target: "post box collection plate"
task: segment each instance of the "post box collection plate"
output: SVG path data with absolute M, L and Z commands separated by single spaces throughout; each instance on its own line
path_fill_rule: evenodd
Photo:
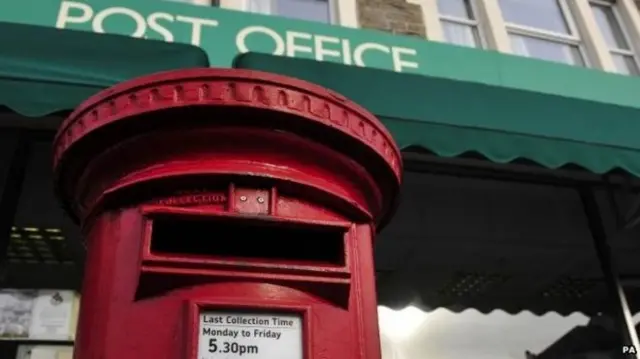
M 239 358 L 266 359 L 278 358 L 283 359 L 303 359 L 303 342 L 302 316 L 288 313 L 256 313 L 206 310 L 200 313 L 199 318 L 198 350 L 197 359 L 235 359 Z

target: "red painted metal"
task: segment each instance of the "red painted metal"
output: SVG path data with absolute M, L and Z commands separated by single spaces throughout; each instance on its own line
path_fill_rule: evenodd
M 402 176 L 401 154 L 387 131 L 370 113 L 335 93 L 302 81 L 254 71 L 218 69 L 194 69 L 151 75 L 118 85 L 89 99 L 64 122 L 56 137 L 54 163 L 57 191 L 67 211 L 81 222 L 88 247 L 81 311 L 75 354 L 75 359 L 196 359 L 198 316 L 203 308 L 225 308 L 296 312 L 303 317 L 305 359 L 340 358 L 376 359 L 380 357 L 376 307 L 372 245 L 374 233 L 392 214 Z M 230 255 L 221 255 L 203 250 L 213 241 L 223 241 L 219 232 L 193 233 L 185 221 L 163 250 L 154 247 L 163 233 L 159 223 L 167 218 L 223 224 L 240 223 L 240 233 L 255 223 L 340 232 L 332 259 L 308 260 L 304 247 L 287 256 L 245 256 L 242 248 Z M 263 252 L 284 253 L 290 249 L 278 241 Z M 185 251 L 196 239 L 198 251 Z M 241 241 L 242 232 L 226 241 Z

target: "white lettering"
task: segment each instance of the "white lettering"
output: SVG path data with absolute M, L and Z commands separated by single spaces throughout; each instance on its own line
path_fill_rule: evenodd
M 295 57 L 297 53 L 312 53 L 313 49 L 309 46 L 300 45 L 299 43 L 296 43 L 296 40 L 312 40 L 312 35 L 307 33 L 303 33 L 291 31 L 286 31 L 286 50 L 287 56 L 291 57 Z
M 340 44 L 340 40 L 338 38 L 320 35 L 316 35 L 314 39 L 314 45 L 315 59 L 319 61 L 323 61 L 326 56 L 332 57 L 336 57 L 340 58 L 341 56 L 340 52 L 332 49 L 325 48 L 325 44 Z
M 61 4 L 56 22 L 56 28 L 64 29 L 67 23 L 84 23 L 90 20 L 94 13 L 92 8 L 87 4 L 70 1 L 63 1 Z M 72 10 L 79 10 L 82 12 L 77 16 L 72 16 L 71 13 Z
M 354 61 L 356 66 L 362 67 L 366 66 L 364 62 L 363 57 L 365 51 L 374 50 L 380 51 L 386 53 L 390 53 L 391 51 L 388 47 L 380 44 L 372 43 L 365 43 L 356 47 L 354 54 Z
M 94 18 L 92 22 L 92 27 L 95 32 L 100 33 L 105 33 L 104 24 L 105 19 L 110 16 L 115 15 L 124 15 L 129 17 L 135 21 L 136 25 L 136 29 L 130 36 L 137 38 L 141 38 L 144 37 L 146 30 L 146 22 L 142 15 L 130 9 L 122 7 L 111 7 L 113 8 L 106 9 L 98 13 Z
M 401 55 L 405 55 L 416 56 L 417 54 L 415 49 L 404 48 L 400 47 L 392 47 L 392 56 L 394 67 L 394 71 L 398 72 L 402 72 L 404 68 L 410 68 L 417 69 L 420 65 L 416 62 L 404 60 L 401 57 Z
M 342 42 L 342 48 L 344 60 L 344 64 L 348 65 L 352 65 L 351 45 L 348 39 L 343 39 Z
M 274 41 L 275 47 L 273 51 L 272 50 L 272 55 L 280 56 L 285 54 L 285 43 L 282 37 L 278 33 L 271 29 L 266 27 L 260 26 L 251 26 L 243 29 L 237 34 L 236 39 L 236 44 L 237 48 L 240 53 L 246 53 L 250 51 L 246 44 L 246 40 L 248 36 L 254 33 L 261 33 L 266 35 L 270 37 Z
M 159 24 L 157 20 L 165 20 L 169 22 L 173 22 L 174 20 L 173 16 L 167 13 L 154 13 L 148 16 L 147 21 L 149 28 L 153 30 L 162 36 L 163 36 L 164 41 L 170 42 L 174 42 L 174 36 L 171 31 Z
M 416 69 L 420 66 L 415 49 L 395 46 L 388 46 L 373 42 L 362 43 L 356 46 L 352 44 L 350 39 L 295 31 L 288 31 L 282 34 L 266 26 L 249 26 L 242 29 L 236 34 L 235 41 L 237 49 L 240 53 L 255 51 L 270 53 L 277 56 L 300 57 L 307 55 L 318 61 L 323 61 L 335 59 L 346 65 L 355 65 L 361 67 L 390 67 L 396 72 L 405 72 L 411 69 Z M 145 17 L 135 10 L 124 7 L 112 7 L 96 12 L 89 4 L 71 0 L 62 0 L 56 20 L 56 28 L 64 29 L 74 24 L 90 23 L 94 32 L 99 33 L 116 30 L 122 31 L 122 21 L 132 21 L 136 25 L 130 36 L 138 38 L 146 38 L 148 29 L 166 42 L 187 41 L 189 40 L 176 38 L 172 24 L 179 22 L 188 24 L 191 28 L 191 45 L 202 46 L 203 34 L 207 27 L 218 27 L 220 23 L 216 20 L 179 15 L 163 12 L 155 12 Z M 382 53 L 384 57 L 391 58 L 391 64 L 385 65 L 378 63 L 374 65 L 371 61 L 382 56 L 368 54 L 372 52 Z M 217 47 L 216 42 L 206 43 L 205 49 Z M 119 19 L 108 25 L 104 24 L 113 16 Z
M 207 19 L 197 18 L 185 16 L 178 15 L 176 18 L 177 21 L 180 21 L 190 23 L 192 26 L 191 44 L 198 46 L 200 45 L 201 41 L 202 30 L 202 26 L 210 26 L 214 27 L 218 26 L 218 21 Z

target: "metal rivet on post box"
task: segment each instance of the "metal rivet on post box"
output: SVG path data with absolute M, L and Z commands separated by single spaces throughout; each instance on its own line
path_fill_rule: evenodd
M 263 359 L 380 359 L 372 245 L 374 233 L 391 217 L 400 186 L 402 169 L 400 153 L 387 130 L 368 111 L 330 91 L 302 81 L 266 73 L 226 69 L 194 69 L 157 74 L 122 83 L 90 98 L 65 120 L 56 137 L 54 163 L 56 192 L 67 210 L 82 226 L 88 250 L 75 355 L 75 359 L 229 359 L 240 358 Z

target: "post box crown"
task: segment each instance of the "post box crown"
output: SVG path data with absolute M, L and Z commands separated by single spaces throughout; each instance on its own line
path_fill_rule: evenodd
M 267 114 L 266 118 L 272 118 L 275 114 L 294 119 L 285 130 L 294 133 L 307 129 L 303 136 L 330 148 L 339 148 L 342 153 L 366 169 L 378 185 L 385 200 L 386 206 L 379 215 L 382 222 L 391 214 L 402 178 L 402 161 L 400 152 L 391 135 L 379 121 L 366 110 L 337 93 L 301 80 L 263 72 L 235 69 L 198 68 L 165 72 L 142 77 L 127 81 L 100 92 L 81 104 L 63 123 L 54 140 L 54 168 L 57 193 L 73 216 L 81 216 L 74 209 L 73 202 L 78 200 L 72 190 L 80 175 L 68 175 L 72 172 L 79 173 L 92 157 L 124 140 L 123 136 L 137 136 L 149 131 L 149 127 L 135 125 L 143 118 L 156 115 L 161 112 L 191 108 L 238 110 L 246 109 Z M 210 117 L 195 119 L 173 118 L 177 121 L 192 121 L 196 128 L 206 122 L 209 126 L 219 118 Z M 269 128 L 270 122 L 266 121 L 256 126 Z

